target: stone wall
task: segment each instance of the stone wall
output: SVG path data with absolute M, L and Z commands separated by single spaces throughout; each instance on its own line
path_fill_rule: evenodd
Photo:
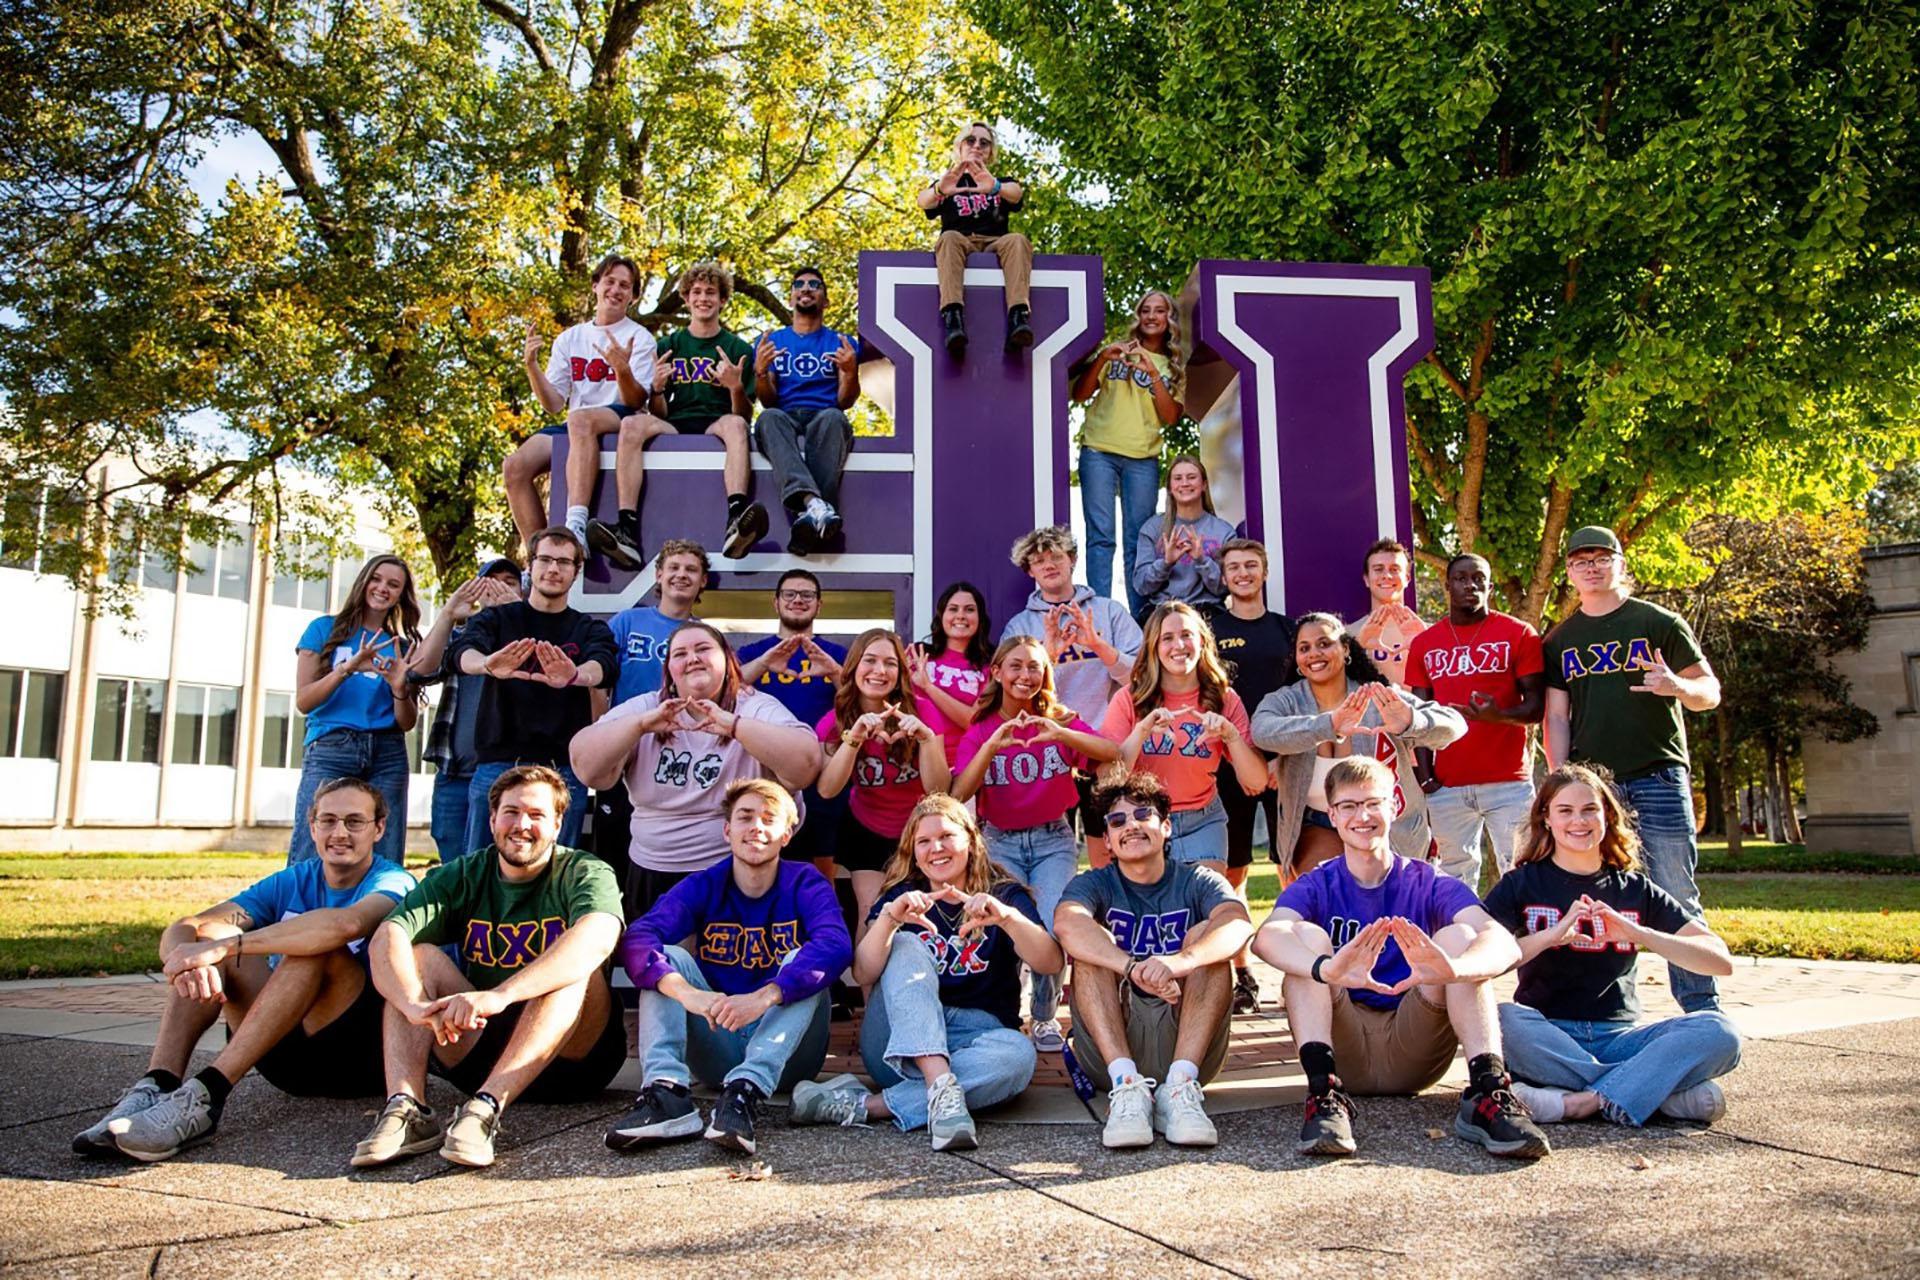
M 1879 718 L 1880 732 L 1874 737 L 1843 745 L 1809 738 L 1803 745 L 1807 804 L 1806 841 L 1810 850 L 1914 854 L 1916 817 L 1920 813 L 1920 659 L 1920 542 L 1870 548 L 1865 554 L 1869 589 L 1876 603 L 1869 643 L 1863 650 L 1838 656 L 1834 665 L 1853 682 L 1853 700 Z

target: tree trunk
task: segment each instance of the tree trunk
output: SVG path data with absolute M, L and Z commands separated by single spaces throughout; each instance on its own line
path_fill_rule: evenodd
M 1783 746 L 1774 752 L 1772 761 L 1777 779 L 1777 788 L 1781 798 L 1782 832 L 1787 843 L 1800 844 L 1805 842 L 1795 807 L 1791 773 L 1791 761 L 1789 753 Z
M 1722 711 L 1714 715 L 1716 730 L 1716 765 L 1721 787 L 1722 820 L 1725 828 L 1728 856 L 1736 858 L 1741 855 L 1743 836 L 1741 825 L 1739 778 L 1729 715 Z
M 1717 753 L 1701 756 L 1699 763 L 1704 799 L 1704 810 L 1702 814 L 1702 836 L 1723 836 L 1725 832 L 1725 808 L 1723 796 L 1722 773 Z

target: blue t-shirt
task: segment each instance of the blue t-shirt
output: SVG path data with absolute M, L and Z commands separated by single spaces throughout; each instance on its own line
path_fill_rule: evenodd
M 1205 922 L 1221 904 L 1238 900 L 1232 887 L 1219 872 L 1193 864 L 1167 859 L 1160 879 L 1146 885 L 1127 879 L 1117 862 L 1077 873 L 1063 891 L 1061 902 L 1077 902 L 1111 933 L 1120 949 L 1138 960 L 1181 952 L 1189 929 Z
M 620 654 L 620 668 L 613 696 L 613 706 L 645 693 L 657 692 L 661 689 L 669 639 L 678 628 L 691 619 L 673 619 L 651 606 L 636 606 L 620 612 L 608 621 Z
M 1353 878 L 1344 856 L 1337 856 L 1299 878 L 1280 895 L 1275 907 L 1290 910 L 1325 930 L 1337 950 L 1375 919 L 1397 916 L 1409 920 L 1431 936 L 1451 923 L 1462 910 L 1483 905 L 1476 895 L 1459 881 L 1436 872 L 1433 865 L 1394 854 L 1387 878 L 1376 887 L 1364 888 Z M 1396 941 L 1389 939 L 1374 966 L 1373 977 L 1389 986 L 1408 976 L 1410 969 Z M 1402 997 L 1351 988 L 1346 994 L 1356 1003 L 1389 1010 L 1396 1007 Z
M 377 730 L 398 729 L 391 690 L 384 675 L 371 668 L 347 677 L 333 693 L 307 716 L 304 743 L 310 744 L 323 734 L 339 729 Z M 330 655 L 324 647 L 335 622 L 333 616 L 323 615 L 313 620 L 302 633 L 296 650 L 320 654 L 329 670 L 349 662 L 362 647 L 387 634 L 364 627 L 336 646 Z M 381 651 L 382 659 L 396 652 L 399 646 L 391 644 Z
M 929 930 L 916 925 L 904 926 L 917 933 L 927 946 L 939 977 L 939 995 L 942 1007 L 979 1009 L 993 1014 L 1005 1027 L 1020 1029 L 1021 962 L 1012 941 L 1001 928 L 991 927 L 963 938 L 958 933 L 965 914 L 960 904 L 936 902 L 927 917 L 938 927 Z M 1034 898 L 1026 887 L 1010 882 L 993 886 L 992 895 L 1043 928 Z M 879 897 L 868 915 L 868 922 L 875 920 L 888 903 L 917 887 L 904 880 Z
M 803 724 L 814 727 L 832 709 L 835 687 L 834 678 L 813 669 L 812 660 L 802 646 L 788 660 L 784 670 L 768 669 L 755 684 L 757 689 L 772 696 L 789 710 Z M 776 646 L 780 638 L 776 635 L 757 640 L 739 649 L 737 655 L 744 666 Z M 815 637 L 815 643 L 837 663 L 845 665 L 847 650 L 836 643 Z
M 317 858 L 308 859 L 272 874 L 233 896 L 232 901 L 248 914 L 257 928 L 277 923 L 314 910 L 348 908 L 374 892 L 387 895 L 396 904 L 415 888 L 415 879 L 398 864 L 376 855 L 360 881 L 348 889 L 334 889 L 326 883 L 323 862 Z M 350 942 L 349 951 L 357 956 L 364 953 L 365 939 Z M 269 958 L 270 965 L 277 966 L 282 957 L 275 955 Z
M 831 329 L 823 327 L 809 334 L 801 334 L 787 327 L 766 335 L 777 351 L 771 367 L 775 377 L 775 395 L 770 404 L 800 420 L 819 410 L 839 407 L 839 372 L 831 357 L 840 347 L 842 335 Z

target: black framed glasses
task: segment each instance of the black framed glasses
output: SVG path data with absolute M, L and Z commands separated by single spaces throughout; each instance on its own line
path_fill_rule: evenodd
M 778 599 L 784 602 L 796 603 L 816 601 L 820 598 L 820 592 L 809 590 L 798 590 L 782 589 L 777 592 Z

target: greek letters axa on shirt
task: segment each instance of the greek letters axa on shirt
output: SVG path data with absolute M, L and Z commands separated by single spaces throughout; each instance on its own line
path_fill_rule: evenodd
M 681 383 L 695 383 L 718 384 L 717 367 L 720 359 L 716 356 L 675 356 L 667 362 L 673 371 L 673 381 Z
M 1562 679 L 1569 682 L 1590 676 L 1619 673 L 1649 667 L 1654 661 L 1653 646 L 1648 638 L 1636 637 L 1629 640 L 1609 640 L 1566 649 L 1561 655 Z
M 500 923 L 477 919 L 470 920 L 461 945 L 462 962 L 500 968 L 519 968 L 531 963 L 565 932 L 567 925 L 563 917 L 549 917 L 542 920 Z

